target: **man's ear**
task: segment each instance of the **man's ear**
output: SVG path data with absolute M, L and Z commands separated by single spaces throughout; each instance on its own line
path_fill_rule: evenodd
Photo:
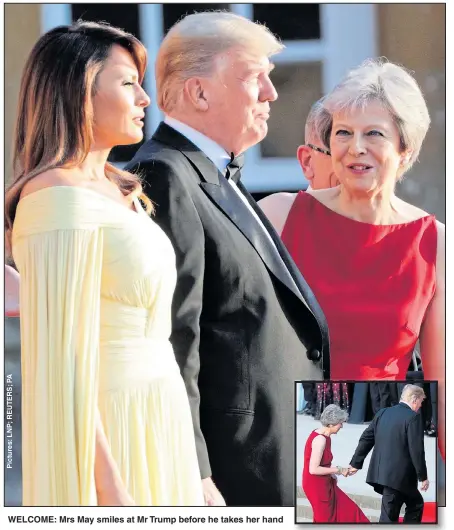
M 208 105 L 206 89 L 204 87 L 201 78 L 189 78 L 184 82 L 184 86 L 183 90 L 187 100 L 189 102 L 195 107 L 195 109 L 202 112 L 208 110 L 209 105 Z
M 300 145 L 297 150 L 297 158 L 306 178 L 311 181 L 314 177 L 314 173 L 311 164 L 312 150 L 308 146 L 304 145 Z

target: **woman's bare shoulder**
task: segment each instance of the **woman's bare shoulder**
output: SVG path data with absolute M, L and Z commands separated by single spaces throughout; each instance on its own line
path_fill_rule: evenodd
M 440 238 L 441 235 L 444 239 L 445 235 L 445 224 L 441 222 L 438 220 L 436 220 L 436 223 L 437 231 Z
M 269 220 L 279 235 L 281 235 L 290 210 L 297 195 L 297 193 L 280 192 L 268 196 L 260 200 L 258 204 Z
M 21 199 L 28 195 L 46 188 L 60 186 L 71 186 L 75 185 L 75 176 L 76 170 L 58 168 L 54 168 L 39 174 L 34 177 L 25 184 L 21 192 L 20 199 Z
M 399 198 L 394 197 L 393 202 L 399 214 L 403 216 L 403 222 L 411 222 L 429 216 L 430 214 L 421 208 L 418 207 Z
M 314 437 L 312 443 L 312 447 L 324 447 L 326 444 L 326 439 L 323 435 L 319 434 L 316 434 L 318 435 Z
M 291 206 L 297 195 L 297 193 L 280 192 L 269 195 L 258 201 L 258 204 L 265 213 L 267 209 L 274 208 L 281 208 L 287 206 Z
M 437 232 L 437 256 L 436 261 L 437 279 L 438 291 L 442 286 L 444 290 L 445 282 L 445 273 L 446 247 L 446 243 L 445 236 L 446 238 L 445 226 L 443 223 L 437 220 L 436 222 Z

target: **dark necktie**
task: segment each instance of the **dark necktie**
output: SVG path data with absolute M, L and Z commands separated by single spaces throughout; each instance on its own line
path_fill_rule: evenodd
M 237 184 L 241 177 L 241 169 L 244 164 L 244 156 L 245 155 L 241 154 L 236 157 L 231 152 L 231 158 L 230 162 L 226 165 L 226 173 L 225 175 L 226 179 L 231 180 Z

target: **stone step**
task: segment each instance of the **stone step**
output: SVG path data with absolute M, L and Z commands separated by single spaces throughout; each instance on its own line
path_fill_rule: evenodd
M 298 507 L 297 510 L 296 518 L 297 523 L 313 524 L 312 511 L 310 508 L 302 507 Z M 364 512 L 367 517 L 371 523 L 378 523 L 379 519 L 380 511 L 375 515 L 371 515 Z
M 298 524 L 311 524 L 313 523 L 312 519 L 308 519 L 303 517 L 297 517 L 296 522 Z
M 313 515 L 312 508 L 307 498 L 298 498 L 297 501 L 296 514 L 297 522 L 312 523 L 313 521 Z M 380 509 L 364 508 L 362 507 L 361 509 L 370 522 L 375 523 L 379 522 L 380 513 Z M 402 516 L 404 512 L 402 510 L 401 514 Z
M 349 492 L 342 488 L 345 493 L 362 509 L 371 509 L 380 511 L 381 507 L 381 496 L 375 493 L 371 495 L 354 494 Z M 297 499 L 306 499 L 306 495 L 302 488 L 303 487 L 297 487 Z

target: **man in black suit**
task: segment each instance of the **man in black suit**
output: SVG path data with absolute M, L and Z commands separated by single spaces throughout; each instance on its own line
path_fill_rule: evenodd
M 144 176 L 144 190 L 156 205 L 155 219 L 172 241 L 175 250 L 178 275 L 172 310 L 173 328 L 171 339 L 186 385 L 192 411 L 200 469 L 207 504 L 215 505 L 259 505 L 293 505 L 294 488 L 293 437 L 295 379 L 319 380 L 329 376 L 328 330 L 324 316 L 311 291 L 276 234 L 243 185 L 238 181 L 241 163 L 236 157 L 266 136 L 270 104 L 278 96 L 269 76 L 272 67 L 268 58 L 283 47 L 266 28 L 234 14 L 214 12 L 189 15 L 174 26 L 163 41 L 156 62 L 157 100 L 166 117 L 150 140 L 144 144 L 126 168 Z
M 392 403 L 393 397 L 392 387 L 396 385 L 386 381 L 378 381 L 376 382 L 371 382 L 369 383 L 373 414 L 375 415 L 378 411 L 384 408 L 389 407 L 397 403 L 399 399 L 395 399 L 394 403 Z
M 366 482 L 382 495 L 381 513 L 379 522 L 386 523 L 398 522 L 401 505 L 406 504 L 404 523 L 414 523 L 421 522 L 424 503 L 423 498 L 418 489 L 418 481 L 422 483 L 421 490 L 426 491 L 429 486 L 425 459 L 424 440 L 421 418 L 418 412 L 425 397 L 424 390 L 416 385 L 409 384 L 404 387 L 399 404 L 393 407 L 381 409 L 361 436 L 355 453 L 350 463 L 350 474 L 354 474 L 357 470 L 362 468 L 364 460 L 373 447 L 373 451 L 368 470 Z

